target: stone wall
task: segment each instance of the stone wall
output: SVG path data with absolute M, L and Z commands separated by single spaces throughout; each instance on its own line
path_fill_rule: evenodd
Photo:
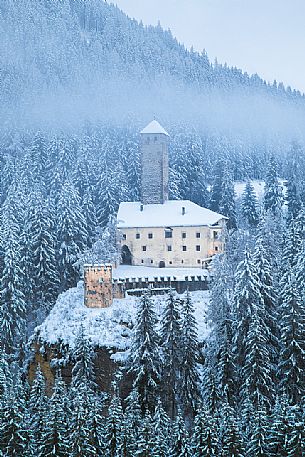
M 207 258 L 223 251 L 223 244 L 220 238 L 222 227 L 220 226 L 211 228 L 206 226 L 191 227 L 174 227 L 170 230 L 171 234 L 171 238 L 166 238 L 166 233 L 167 229 L 162 227 L 146 228 L 132 228 L 120 229 L 125 238 L 121 241 L 122 245 L 126 245 L 132 254 L 132 265 L 138 265 L 159 267 L 161 261 L 165 267 L 202 267 Z M 142 248 L 145 247 L 145 252 Z
M 84 298 L 86 306 L 92 308 L 103 308 L 111 306 L 113 299 L 112 276 L 112 265 L 84 265 Z

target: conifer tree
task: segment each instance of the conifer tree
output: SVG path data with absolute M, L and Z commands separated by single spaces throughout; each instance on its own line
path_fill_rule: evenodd
M 109 409 L 109 415 L 107 418 L 106 425 L 105 448 L 107 457 L 117 457 L 122 446 L 123 440 L 123 425 L 124 419 L 122 407 L 121 402 L 115 387 L 115 391 L 110 404 Z
M 288 225 L 293 221 L 295 221 L 300 211 L 301 205 L 301 203 L 298 194 L 296 185 L 295 180 L 293 176 L 290 176 L 286 185 L 287 189 L 286 204 L 287 202 L 287 225 Z
M 227 227 L 230 229 L 236 229 L 237 225 L 236 219 L 235 196 L 234 186 L 233 179 L 229 166 L 227 165 L 224 170 L 222 179 L 222 183 L 221 190 L 222 190 L 220 203 L 219 204 L 219 209 L 220 213 L 229 218 L 227 222 Z
M 277 216 L 281 214 L 282 198 L 282 192 L 279 185 L 278 181 L 276 161 L 275 161 L 274 157 L 271 157 L 270 160 L 266 177 L 264 197 L 264 205 L 266 212 L 269 211 L 274 215 L 272 216 Z
M 162 365 L 162 386 L 164 398 L 166 399 L 168 409 L 170 417 L 173 418 L 175 414 L 177 405 L 177 398 L 179 383 L 179 375 L 181 367 L 181 360 L 182 356 L 181 347 L 181 341 L 182 339 L 180 323 L 179 303 L 172 289 L 166 302 L 161 321 L 161 343 L 163 356 Z
M 26 455 L 29 442 L 29 436 L 26 425 L 25 418 L 25 414 L 21 398 L 12 387 L 6 394 L 3 404 L 2 418 L 0 425 L 0 450 L 3 451 L 3 455 L 15 457 Z
M 288 397 L 289 401 L 295 405 L 304 397 L 305 391 L 305 360 L 304 356 L 305 352 L 305 309 L 299 293 L 295 277 L 292 272 L 287 278 L 287 283 L 282 292 L 282 303 L 280 309 L 281 335 L 282 349 L 281 347 L 279 368 L 280 374 L 280 383 Z
M 62 188 L 58 204 L 58 244 L 57 251 L 58 265 L 61 281 L 61 290 L 74 286 L 78 278 L 78 272 L 75 264 L 78 258 L 79 253 L 85 248 L 88 237 L 86 229 L 86 223 L 80 207 L 80 200 L 76 190 L 68 180 Z
M 91 344 L 88 338 L 85 334 L 85 330 L 83 324 L 81 323 L 75 342 L 75 346 L 72 354 L 72 358 L 74 362 L 74 365 L 72 369 L 72 386 L 77 390 L 81 386 L 85 386 L 87 390 L 92 390 L 95 386 L 94 378 L 95 378 L 93 361 L 94 357 L 94 352 Z
M 236 419 L 234 409 L 225 401 L 223 405 L 223 409 L 221 425 L 221 456 L 226 457 L 228 456 L 233 457 L 243 457 L 245 456 L 243 443 L 242 436 L 239 430 L 238 424 Z
M 60 374 L 57 374 L 52 395 L 48 403 L 48 410 L 45 416 L 44 432 L 42 438 L 42 444 L 40 448 L 40 455 L 46 457 L 50 457 L 55 455 L 59 457 L 66 457 L 70 456 L 69 447 L 68 430 L 67 426 L 68 422 L 68 412 L 67 407 L 68 401 L 65 386 Z
M 150 415 L 147 411 L 141 422 L 139 430 L 139 437 L 135 454 L 138 457 L 151 457 L 153 453 L 153 448 L 154 444 L 153 440 L 154 436 L 153 433 L 152 420 Z
M 268 427 L 268 423 L 266 415 L 266 411 L 262 405 L 259 405 L 254 414 L 251 426 L 252 430 L 250 440 L 247 444 L 247 449 L 246 456 L 249 457 L 257 456 L 258 457 L 266 457 L 268 451 L 266 439 Z
M 199 387 L 200 381 L 197 365 L 199 361 L 198 339 L 197 330 L 197 323 L 194 314 L 194 309 L 189 291 L 187 292 L 186 297 L 182 304 L 183 308 L 182 325 L 182 345 L 181 378 L 180 396 L 183 409 L 185 413 L 193 415 L 196 411 L 201 399 L 200 391 Z
M 159 398 L 156 408 L 152 423 L 153 427 L 153 438 L 152 457 L 166 457 L 169 455 L 170 447 L 169 449 L 170 439 L 169 431 L 170 429 L 170 420 L 163 408 L 161 400 Z
M 206 408 L 201 408 L 198 412 L 195 418 L 194 423 L 194 431 L 192 436 L 191 453 L 192 457 L 211 456 L 218 456 L 218 441 L 216 421 L 215 421 Z
M 257 210 L 258 202 L 255 194 L 254 189 L 250 181 L 251 180 L 248 180 L 243 193 L 242 198 L 242 213 L 245 220 L 250 227 L 256 227 L 259 221 L 259 218 Z
M 30 447 L 33 454 L 38 456 L 43 443 L 43 438 L 45 423 L 44 421 L 47 410 L 47 399 L 45 389 L 45 381 L 39 365 L 38 366 L 35 375 L 35 377 L 30 390 L 30 395 L 28 405 L 29 427 L 31 431 L 31 442 Z
M 30 237 L 30 243 L 32 255 L 32 266 L 34 301 L 42 308 L 48 310 L 57 296 L 59 281 L 57 269 L 55 250 L 55 235 L 54 220 L 50 208 L 43 198 L 41 193 L 35 193 L 35 206 L 34 210 L 30 216 L 29 225 Z
M 157 397 L 160 381 L 160 366 L 161 364 L 159 352 L 159 337 L 156 330 L 157 319 L 152 300 L 146 292 L 142 297 L 138 305 L 132 344 L 129 361 L 129 370 L 133 375 L 134 379 L 133 383 L 133 387 L 139 395 L 139 400 L 142 412 L 153 410 L 157 402 Z
M 174 423 L 172 434 L 172 442 L 170 454 L 169 453 L 170 457 L 191 457 L 191 453 L 189 440 L 189 436 L 184 423 L 181 413 L 179 412 L 176 419 Z
M 287 444 L 289 436 L 290 431 L 289 421 L 287 411 L 288 407 L 285 396 L 281 398 L 277 397 L 272 413 L 270 420 L 270 427 L 267 434 L 266 439 L 268 454 L 268 456 L 273 457 L 287 457 Z

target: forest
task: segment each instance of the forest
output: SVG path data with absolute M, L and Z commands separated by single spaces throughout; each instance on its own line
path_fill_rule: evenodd
M 304 95 L 275 81 L 273 85 L 225 64 L 211 63 L 205 51 L 200 54 L 182 47 L 169 32 L 159 27 L 144 27 L 112 5 L 98 0 L 53 1 L 7 0 L 0 4 L 0 75 L 0 205 L 0 456 L 168 456 L 172 457 L 229 456 L 305 456 L 304 409 L 305 373 L 305 202 Z M 120 368 L 110 393 L 97 389 L 93 347 L 82 328 L 70 356 L 73 367 L 71 385 L 65 385 L 59 369 L 52 392 L 47 392 L 43 375 L 38 366 L 35 380 L 29 384 L 27 372 L 32 355 L 31 340 L 35 327 L 43 322 L 61 292 L 77 285 L 85 258 L 109 261 L 114 255 L 115 214 L 121 201 L 139 201 L 140 195 L 139 130 L 156 115 L 170 134 L 170 199 L 190 199 L 230 218 L 225 237 L 226 253 L 214 257 L 208 316 L 211 332 L 204 344 L 199 344 L 191 294 L 179 296 L 172 291 L 164 300 L 163 315 L 158 317 L 148 294 L 136 303 L 137 315 L 128 359 Z M 264 198 L 259 201 L 251 183 L 254 178 L 265 181 Z M 129 397 L 121 397 L 120 386 L 126 376 L 133 380 Z M 248 182 L 240 198 L 233 193 L 235 181 Z

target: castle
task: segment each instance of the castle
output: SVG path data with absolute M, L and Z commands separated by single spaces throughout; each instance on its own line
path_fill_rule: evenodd
M 160 267 L 197 267 L 202 268 L 214 254 L 219 253 L 223 250 L 223 244 L 220 236 L 227 218 L 222 215 L 200 206 L 188 200 L 168 200 L 168 153 L 169 135 L 157 121 L 153 119 L 141 132 L 141 163 L 142 167 L 141 182 L 141 202 L 124 202 L 120 204 L 117 219 L 117 226 L 121 236 L 122 263 L 127 264 Z
M 109 265 L 85 265 L 84 270 L 85 292 L 85 304 L 89 307 L 107 307 L 111 305 L 113 298 L 122 298 L 126 290 L 140 291 L 144 289 L 167 290 L 170 286 L 181 292 L 187 289 L 195 290 L 207 287 L 206 267 L 212 256 L 224 250 L 221 234 L 226 222 L 226 217 L 187 200 L 168 200 L 168 155 L 169 135 L 157 121 L 153 120 L 141 132 L 141 202 L 121 202 L 117 216 L 118 246 L 121 251 L 122 264 L 131 266 L 125 272 L 115 276 L 116 269 Z M 136 269 L 140 267 L 146 267 L 140 271 Z M 177 268 L 182 274 L 177 273 Z

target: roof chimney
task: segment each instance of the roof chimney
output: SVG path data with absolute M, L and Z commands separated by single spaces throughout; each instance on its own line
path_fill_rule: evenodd
M 186 209 L 185 211 L 185 207 L 182 207 L 182 215 L 185 215 Z

